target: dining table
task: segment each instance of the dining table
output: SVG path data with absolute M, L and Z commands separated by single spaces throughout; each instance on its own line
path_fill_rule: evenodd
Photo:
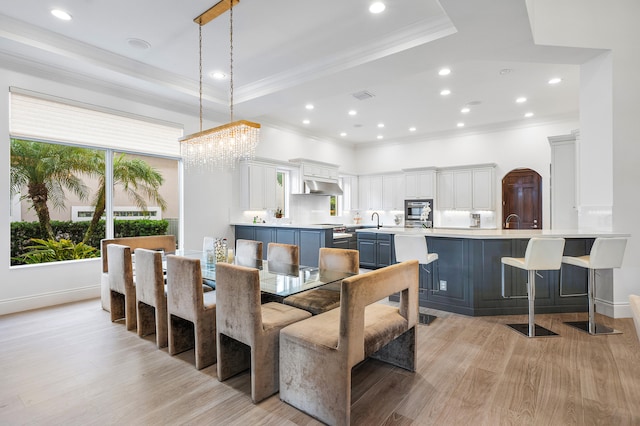
M 313 266 L 295 265 L 279 262 L 246 258 L 236 256 L 230 262 L 234 264 L 257 269 L 259 272 L 260 286 L 264 301 L 280 301 L 291 295 L 315 288 L 338 282 L 355 274 L 336 270 L 322 269 Z M 192 258 L 200 259 L 203 280 L 205 284 L 215 288 L 216 270 L 217 262 L 208 260 L 206 252 L 195 250 L 178 250 L 172 254 Z M 166 262 L 163 255 L 163 266 L 166 271 Z

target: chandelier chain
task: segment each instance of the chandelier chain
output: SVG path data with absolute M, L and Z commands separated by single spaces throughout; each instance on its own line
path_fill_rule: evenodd
M 229 0 L 230 6 L 229 12 L 230 20 L 230 27 L 229 25 L 230 31 L 230 122 L 234 122 L 234 95 L 233 72 L 233 0 Z
M 203 104 L 202 100 L 203 94 L 203 79 L 202 74 L 203 76 L 202 65 L 202 25 L 198 25 L 199 31 L 199 118 L 200 132 L 202 132 L 203 124 Z

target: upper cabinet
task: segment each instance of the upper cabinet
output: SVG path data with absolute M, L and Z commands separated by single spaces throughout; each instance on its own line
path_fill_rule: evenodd
M 369 175 L 367 176 L 359 176 L 358 182 L 359 182 L 358 188 L 359 194 L 359 208 L 362 210 L 379 210 L 383 209 L 382 197 L 383 185 L 382 175 Z
M 494 192 L 495 182 L 494 164 L 457 168 L 450 168 L 439 170 L 437 174 L 437 201 L 436 205 L 439 210 L 447 210 L 451 209 L 460 210 L 495 210 Z
M 419 169 L 413 170 L 411 169 L 405 170 L 404 177 L 405 182 L 404 195 L 405 199 L 431 199 L 435 198 L 436 192 L 435 184 L 436 182 L 436 168 L 430 168 L 428 169 Z
M 277 173 L 276 166 L 268 164 L 255 162 L 247 162 L 242 165 L 241 176 L 242 190 L 242 208 L 246 210 L 260 210 L 273 209 L 277 208 Z
M 382 206 L 384 210 L 398 210 L 402 211 L 404 209 L 405 187 L 405 182 L 403 174 L 382 175 Z
M 293 159 L 289 162 L 299 164 L 300 170 L 300 174 L 302 181 L 307 180 L 315 180 L 337 182 L 338 180 L 338 166 L 333 164 L 326 163 L 305 159 Z
M 346 175 L 341 177 L 342 182 L 343 198 L 343 211 L 353 211 L 359 209 L 359 199 L 358 180 L 358 176 L 348 176 Z

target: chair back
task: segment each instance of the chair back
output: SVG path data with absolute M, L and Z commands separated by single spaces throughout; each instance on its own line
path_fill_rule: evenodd
M 430 263 L 428 259 L 428 250 L 426 237 L 424 235 L 406 234 L 394 234 L 394 240 L 395 254 L 397 262 L 402 262 L 417 259 L 419 264 L 426 264 Z
M 109 288 L 125 295 L 125 289 L 129 289 L 133 290 L 133 272 L 131 252 L 131 248 L 128 246 L 117 244 L 107 244 L 108 260 L 108 274 Z
M 167 264 L 167 308 L 169 314 L 174 314 L 184 319 L 194 322 L 196 321 L 197 313 L 204 309 L 202 285 L 202 275 L 200 259 L 194 259 L 181 256 L 171 255 L 166 256 Z
M 565 242 L 564 238 L 552 238 L 534 237 L 529 240 L 525 253 L 525 269 L 530 270 L 557 270 L 561 268 L 563 254 Z
M 410 260 L 344 279 L 341 288 L 340 323 L 338 350 L 347 352 L 348 361 L 361 360 L 365 357 L 364 339 L 365 317 L 365 307 L 395 293 L 400 293 L 399 314 L 407 320 L 407 330 L 417 324 L 418 316 L 418 301 L 419 269 L 417 260 Z
M 263 260 L 263 243 L 260 241 L 249 240 L 241 239 L 237 239 L 236 242 L 236 246 L 235 257 L 246 259 L 250 259 Z
M 225 263 L 218 263 L 216 267 L 216 298 L 217 332 L 226 334 L 246 344 L 251 344 L 262 329 L 262 318 L 260 284 L 259 273 L 257 269 Z
M 110 244 L 119 244 L 129 246 L 133 251 L 137 248 L 144 248 L 152 250 L 164 250 L 167 254 L 176 251 L 176 239 L 174 235 L 155 235 L 153 236 L 125 237 L 109 239 L 101 239 L 102 270 L 103 274 L 109 272 L 108 265 L 108 251 L 106 247 Z
M 627 238 L 596 238 L 594 243 L 590 252 L 590 269 L 598 269 L 621 268 L 627 242 Z
M 162 263 L 162 254 L 158 251 L 141 248 L 136 248 L 135 253 L 136 279 L 136 296 L 137 300 L 156 307 L 165 298 L 164 283 L 164 277 Z
M 329 270 L 343 272 L 347 272 L 355 274 L 359 272 L 359 250 L 341 249 L 322 247 L 319 251 L 319 270 Z
M 267 250 L 267 261 L 272 262 L 270 261 L 294 265 L 299 265 L 299 249 L 297 245 L 284 244 L 278 243 L 269 243 Z

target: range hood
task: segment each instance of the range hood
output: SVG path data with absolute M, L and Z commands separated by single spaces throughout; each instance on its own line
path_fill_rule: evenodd
M 329 182 L 317 180 L 304 180 L 304 193 L 311 195 L 342 195 L 343 192 L 339 185 L 335 182 Z

